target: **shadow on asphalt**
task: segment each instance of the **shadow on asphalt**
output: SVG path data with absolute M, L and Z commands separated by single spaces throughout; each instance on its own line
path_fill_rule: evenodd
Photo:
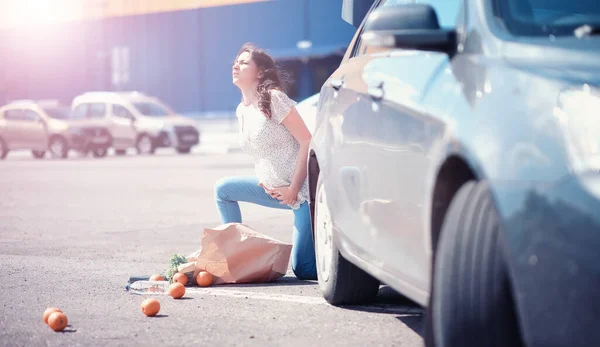
M 405 316 L 397 316 L 396 318 L 409 328 L 412 330 L 422 338 L 424 338 L 424 318 L 423 316 L 415 315 L 409 315 Z
M 68 327 L 63 330 L 59 332 L 61 333 L 73 333 L 77 332 L 77 329 L 73 329 L 71 325 L 67 325 L 67 326 Z
M 410 307 L 416 309 L 420 309 L 420 306 L 409 299 L 388 286 L 385 285 L 380 287 L 379 291 L 374 301 L 376 303 L 380 303 L 400 305 Z
M 166 318 L 170 316 L 168 315 L 161 314 L 159 315 L 158 315 L 150 317 L 148 318 Z
M 319 282 L 315 281 L 307 281 L 299 280 L 292 276 L 285 276 L 273 282 L 259 283 L 237 284 L 222 284 L 218 285 L 219 288 L 224 287 L 222 288 L 229 287 L 242 288 L 251 287 L 255 288 L 256 287 L 267 287 L 290 286 L 317 286 Z
M 382 286 L 379 290 L 378 294 L 372 302 L 361 305 L 343 305 L 342 308 L 355 311 L 386 314 L 395 314 L 397 319 L 423 338 L 424 334 L 424 316 L 425 312 L 423 308 L 409 299 L 387 286 Z

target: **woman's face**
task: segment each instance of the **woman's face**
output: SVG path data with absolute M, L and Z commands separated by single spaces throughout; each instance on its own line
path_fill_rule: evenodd
M 246 87 L 252 86 L 258 82 L 259 74 L 258 68 L 255 63 L 251 58 L 251 54 L 248 52 L 242 52 L 237 58 L 233 65 L 232 72 L 233 84 L 241 88 Z

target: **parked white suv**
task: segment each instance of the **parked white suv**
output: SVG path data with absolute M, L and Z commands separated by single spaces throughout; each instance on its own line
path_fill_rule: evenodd
M 193 120 L 176 114 L 173 110 L 158 99 L 139 92 L 88 92 L 74 98 L 72 103 L 73 117 L 83 119 L 102 119 L 111 133 L 115 150 L 117 155 L 125 155 L 127 148 L 136 148 L 139 154 L 153 154 L 156 148 L 163 147 L 174 147 L 178 153 L 185 154 L 190 152 L 192 147 L 199 144 L 200 133 Z

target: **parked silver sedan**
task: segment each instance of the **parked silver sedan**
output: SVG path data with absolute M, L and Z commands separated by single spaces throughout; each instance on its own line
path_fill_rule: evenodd
M 338 305 L 371 300 L 382 282 L 427 308 L 426 346 L 600 346 L 600 294 L 600 113 L 600 3 L 596 0 L 563 1 L 545 0 L 422 0 L 375 0 L 366 14 L 340 65 L 321 90 L 309 161 L 309 180 L 320 288 L 328 302 Z M 363 18 L 359 14 L 362 1 L 344 1 L 344 13 L 353 25 Z

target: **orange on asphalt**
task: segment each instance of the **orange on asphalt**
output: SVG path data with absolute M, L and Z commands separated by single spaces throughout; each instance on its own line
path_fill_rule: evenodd
M 203 287 L 207 287 L 211 285 L 213 280 L 213 275 L 205 271 L 200 271 L 196 278 L 196 281 L 199 286 Z
M 57 332 L 64 330 L 67 326 L 68 324 L 68 320 L 66 315 L 62 312 L 52 312 L 48 318 L 48 326 Z
M 46 309 L 43 314 L 43 319 L 46 325 L 47 323 L 48 325 L 48 319 L 51 314 L 55 312 L 63 312 L 58 308 L 54 307 L 50 307 Z
M 164 277 L 160 274 L 155 274 L 151 276 L 149 280 L 152 281 L 164 281 Z
M 173 277 L 173 282 L 177 282 L 180 283 L 185 286 L 187 284 L 188 280 L 188 278 L 186 274 L 180 273 L 176 273 Z
M 184 285 L 178 282 L 177 282 L 170 284 L 169 291 L 169 295 L 173 297 L 174 299 L 178 299 L 184 296 L 185 292 L 185 288 Z
M 145 300 L 144 300 L 141 306 L 141 309 L 143 313 L 147 316 L 151 317 L 156 315 L 160 310 L 160 305 L 159 301 L 153 298 L 149 298 Z

